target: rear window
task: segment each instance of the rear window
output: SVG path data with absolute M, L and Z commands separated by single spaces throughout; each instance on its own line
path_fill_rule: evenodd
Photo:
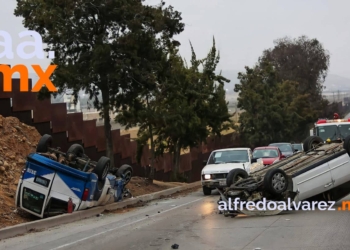
M 255 159 L 260 158 L 275 158 L 279 156 L 278 151 L 274 149 L 258 149 L 254 150 L 253 154 L 253 158 Z
M 38 214 L 41 214 L 42 210 L 44 205 L 45 195 L 42 194 L 31 189 L 24 187 L 23 189 L 22 204 L 23 208 L 25 208 L 29 210 Z
M 293 150 L 291 146 L 292 145 L 286 144 L 271 144 L 268 146 L 277 146 L 280 150 L 282 152 L 293 152 Z

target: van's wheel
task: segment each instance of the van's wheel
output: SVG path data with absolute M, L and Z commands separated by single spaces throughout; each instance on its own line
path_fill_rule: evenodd
M 67 156 L 70 157 L 71 160 L 73 160 L 77 157 L 83 157 L 84 153 L 84 148 L 79 144 L 75 144 L 71 145 L 67 151 Z
M 245 170 L 241 169 L 232 169 L 228 174 L 226 179 L 226 183 L 227 187 L 229 187 L 233 184 L 240 180 L 240 179 L 244 179 L 248 178 L 249 175 L 248 174 Z
M 307 152 L 314 149 L 319 145 L 324 143 L 323 139 L 317 136 L 311 136 L 309 137 L 304 141 L 303 146 L 305 152 Z
M 279 169 L 271 169 L 265 174 L 264 179 L 264 186 L 266 190 L 270 193 L 274 195 L 278 195 L 286 191 L 288 187 L 288 179 L 286 174 L 283 170 Z
M 100 181 L 104 181 L 107 176 L 109 172 L 110 166 L 110 159 L 108 157 L 102 156 L 97 163 L 96 166 L 93 171 L 98 176 L 99 180 Z
M 40 139 L 37 146 L 36 151 L 38 153 L 46 153 L 50 150 L 47 149 L 50 147 L 52 147 L 53 139 L 51 135 L 45 134 Z
M 124 186 L 126 185 L 130 182 L 132 175 L 133 170 L 131 166 L 129 165 L 125 164 L 123 165 L 119 168 L 118 168 L 117 172 L 117 176 L 121 177 L 124 176 Z
M 211 188 L 204 186 L 203 187 L 203 194 L 207 196 L 210 195 L 211 195 L 212 190 L 211 189 Z
M 343 147 L 349 155 L 350 157 L 350 135 L 346 137 L 343 143 Z

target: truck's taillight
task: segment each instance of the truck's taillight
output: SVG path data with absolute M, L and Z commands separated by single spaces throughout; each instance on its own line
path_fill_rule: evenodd
M 88 197 L 89 193 L 89 189 L 86 188 L 84 191 L 82 198 L 82 201 L 86 201 Z

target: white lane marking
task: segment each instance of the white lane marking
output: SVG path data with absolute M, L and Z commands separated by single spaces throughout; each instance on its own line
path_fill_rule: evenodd
M 52 250 L 60 249 L 62 248 L 73 245 L 79 242 L 95 237 L 106 233 L 120 228 L 134 224 L 141 221 L 146 220 L 150 217 L 152 217 L 163 214 L 163 213 L 168 212 L 175 209 L 185 206 L 203 199 L 207 197 L 203 197 L 193 201 L 185 203 L 169 209 L 165 210 L 161 213 L 152 215 L 146 217 L 117 227 L 112 228 L 102 232 L 89 236 L 76 241 L 59 246 L 55 248 L 49 249 Z

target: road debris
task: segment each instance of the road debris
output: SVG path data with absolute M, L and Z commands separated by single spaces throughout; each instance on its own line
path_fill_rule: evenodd
M 170 247 L 172 247 L 172 249 L 178 249 L 179 247 L 179 245 L 178 244 L 174 244 Z

